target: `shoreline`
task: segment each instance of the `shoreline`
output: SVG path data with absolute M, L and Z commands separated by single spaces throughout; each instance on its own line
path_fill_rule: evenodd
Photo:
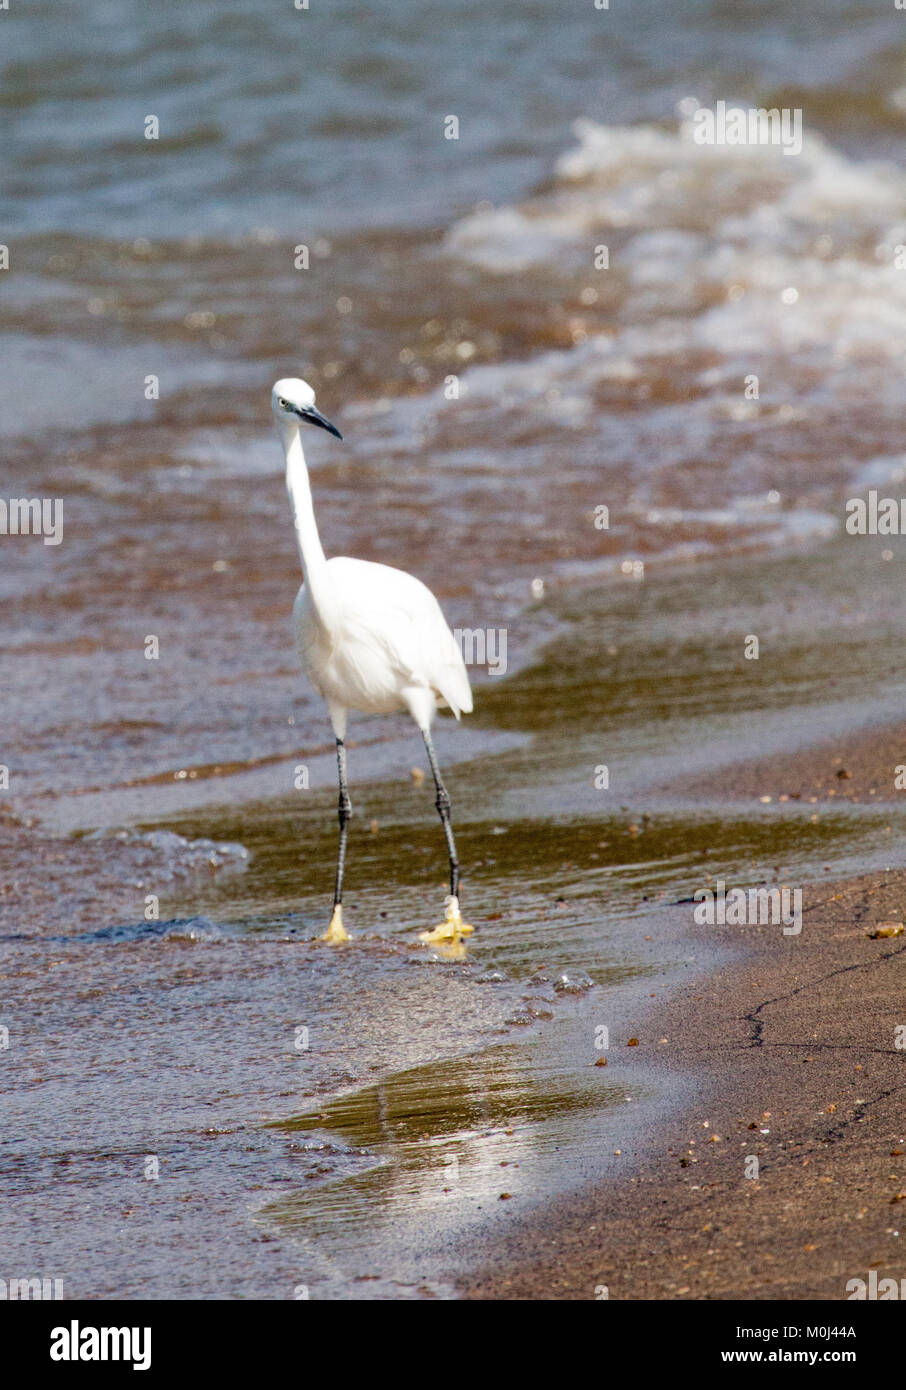
M 230 1081 L 212 1085 L 214 1055 L 181 1076 L 178 1107 L 161 1100 L 161 1136 L 129 1137 L 130 1145 L 172 1147 L 173 1178 L 191 1182 L 193 1163 L 219 1180 L 230 1233 L 230 1267 L 209 1282 L 211 1296 L 265 1296 L 255 1242 L 264 1241 L 285 1282 L 312 1282 L 326 1297 L 733 1297 L 734 1233 L 721 1283 L 718 1256 L 698 1252 L 713 1210 L 742 1231 L 767 1190 L 765 1247 L 786 1198 L 771 1187 L 776 1134 L 734 1153 L 749 1124 L 786 1111 L 784 1144 L 812 1145 L 813 1110 L 872 1098 L 845 1091 L 843 1061 L 822 1080 L 822 1106 L 801 1097 L 780 1063 L 800 1034 L 750 1045 L 753 1011 L 787 993 L 793 961 L 811 978 L 843 969 L 863 1014 L 855 968 L 900 944 L 828 932 L 815 904 L 833 896 L 829 878 L 807 893 L 801 938 L 784 938 L 779 929 L 694 929 L 685 894 L 721 875 L 730 883 L 816 882 L 826 858 L 859 899 L 899 810 L 849 804 L 879 781 L 878 770 L 897 763 L 903 724 L 879 723 L 896 706 L 896 689 L 865 684 L 878 649 L 855 646 L 835 706 L 821 705 L 811 672 L 829 640 L 830 604 L 766 625 L 749 609 L 744 629 L 769 632 L 774 647 L 760 670 L 738 665 L 692 687 L 695 697 L 680 723 L 661 721 L 663 660 L 679 677 L 700 670 L 702 647 L 713 627 L 712 569 L 586 592 L 554 607 L 555 638 L 503 684 L 485 683 L 481 724 L 449 731 L 454 801 L 478 927 L 471 958 L 459 968 L 410 950 L 409 926 L 428 925 L 439 837 L 425 789 L 408 777 L 397 739 L 361 739 L 351 924 L 364 950 L 336 955 L 302 943 L 320 929 L 336 827 L 331 779 L 301 806 L 285 797 L 184 806 L 210 789 L 272 789 L 278 764 L 172 786 L 184 809 L 136 826 L 138 841 L 9 828 L 23 853 L 0 904 L 14 925 L 13 969 L 27 982 L 21 1029 L 56 1011 L 59 1028 L 103 1046 L 80 1093 L 91 1107 L 119 1064 L 117 1030 L 93 1030 L 94 998 L 114 991 L 120 1017 L 137 1036 L 170 1019 L 160 1044 L 180 1055 L 199 1046 L 193 1010 L 179 1011 L 185 985 L 214 1007 L 233 1040 Z M 148 828 L 244 844 L 252 859 L 235 877 L 226 863 L 213 871 Z M 42 1090 L 22 1091 L 23 1123 L 66 1107 L 69 1081 L 35 1053 L 32 1076 Z M 91 1272 L 91 1290 L 160 1288 L 158 1268 L 133 1271 L 125 1284 L 114 1247 Z M 757 602 L 768 561 L 748 560 L 722 571 L 728 614 L 738 596 Z M 309 1063 L 286 1047 L 287 1010 L 313 1028 L 318 1054 Z M 253 1188 L 228 1160 L 246 1131 L 261 1145 Z M 844 1277 L 866 1277 L 838 1253 L 818 1268 L 831 1298 Z M 603 803 L 589 772 L 612 748 L 615 796 Z M 785 573 L 792 592 L 802 571 L 826 575 L 834 555 L 802 555 Z M 613 1027 L 608 1069 L 594 1070 L 593 1029 L 600 1020 Z M 562 970 L 586 975 L 602 989 L 559 995 L 553 983 Z M 158 1088 L 167 1077 L 156 1058 L 118 1085 Z M 808 676 L 771 700 L 776 657 Z M 161 894 L 161 934 L 140 927 L 148 891 Z M 683 643 L 664 635 L 664 603 L 684 608 Z M 727 754 L 717 777 L 703 778 L 693 747 Z M 51 1224 L 45 1240 L 62 1268 L 71 1236 Z M 820 805 L 774 804 L 835 781 Z M 746 1153 L 764 1162 L 758 1185 L 738 1177 Z M 26 911 L 43 918 L 16 964 Z M 413 1210 L 430 1280 L 412 1259 Z M 876 1187 L 886 1179 L 873 1150 L 861 1167 Z M 159 1210 L 138 1207 L 156 1241 L 166 1196 Z M 109 1150 L 125 1141 L 116 1124 L 96 1142 Z M 569 727 L 556 717 L 566 702 L 582 716 Z M 772 1296 L 767 1273 L 745 1296 Z M 54 1146 L 69 1163 L 75 1140 L 62 1136 Z M 74 918 L 85 941 L 59 939 Z M 797 1213 L 800 1227 L 813 1221 L 808 1205 Z
M 906 1122 L 901 1111 L 906 1079 L 894 1029 L 904 1021 L 903 991 L 906 936 L 870 940 L 871 925 L 906 918 L 906 868 L 804 885 L 804 927 L 800 937 L 784 937 L 779 926 L 719 927 L 717 941 L 740 948 L 705 978 L 671 990 L 664 1006 L 649 1007 L 639 1025 L 637 1049 L 620 1048 L 621 1076 L 631 1076 L 633 1064 L 659 1068 L 666 1084 L 693 1082 L 697 1104 L 659 1117 L 626 1176 L 607 1178 L 522 1220 L 457 1283 L 462 1298 L 593 1299 L 603 1284 L 613 1299 L 845 1299 L 848 1279 L 903 1275 L 906 1181 Z M 895 757 L 901 731 L 893 728 L 849 746 L 854 786 L 868 786 L 880 761 Z M 812 785 L 822 774 L 828 750 L 822 743 L 774 767 L 785 778 L 768 786 L 776 796 L 783 785 Z M 693 927 L 690 905 L 683 905 L 688 941 L 714 945 L 714 928 Z M 739 767 L 733 786 L 741 791 L 768 770 L 763 763 Z M 744 1173 L 752 1157 L 758 1160 L 758 1178 Z

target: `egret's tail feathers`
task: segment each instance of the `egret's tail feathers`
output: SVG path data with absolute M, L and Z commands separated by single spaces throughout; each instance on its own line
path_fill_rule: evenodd
M 460 719 L 462 713 L 471 713 L 473 708 L 473 699 L 465 667 L 462 664 L 459 668 L 453 667 L 449 668 L 438 682 L 438 689 L 443 702 L 449 707 L 456 719 Z
M 447 629 L 445 635 L 443 656 L 433 684 L 458 721 L 463 713 L 470 713 L 473 708 L 472 694 L 466 667 L 462 653 L 452 633 Z

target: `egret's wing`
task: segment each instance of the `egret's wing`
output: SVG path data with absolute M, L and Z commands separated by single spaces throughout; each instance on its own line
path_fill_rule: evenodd
M 462 654 L 438 606 L 432 611 L 413 614 L 409 608 L 376 607 L 366 614 L 359 614 L 345 623 L 366 663 L 369 648 L 377 648 L 381 657 L 398 674 L 401 684 L 429 688 L 440 694 L 456 716 L 472 710 L 472 696 Z
M 470 712 L 473 708 L 471 691 L 463 657 L 435 596 L 421 581 L 403 571 L 383 565 L 338 557 L 328 563 L 347 601 L 342 604 L 344 630 L 352 641 L 346 655 L 348 660 L 353 648 L 363 676 L 372 660 L 389 664 L 402 684 L 428 688 L 439 694 L 458 718 L 461 712 Z

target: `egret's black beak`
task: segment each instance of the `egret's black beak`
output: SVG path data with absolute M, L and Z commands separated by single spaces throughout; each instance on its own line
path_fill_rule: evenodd
M 337 438 L 342 439 L 341 432 L 314 407 L 296 409 L 296 413 L 302 421 L 314 424 L 326 430 Z

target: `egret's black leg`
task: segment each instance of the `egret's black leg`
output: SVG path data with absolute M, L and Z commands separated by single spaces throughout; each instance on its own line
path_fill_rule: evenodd
M 453 947 L 462 952 L 461 938 L 473 932 L 474 928 L 462 921 L 458 898 L 460 879 L 459 865 L 451 822 L 451 805 L 449 796 L 443 784 L 435 752 L 429 730 L 422 730 L 437 793 L 436 806 L 442 822 L 449 855 L 451 894 L 447 901 L 445 920 L 432 930 L 420 933 L 420 940 L 430 944 L 437 943 Z
M 340 828 L 333 913 L 328 931 L 323 939 L 334 942 L 347 940 L 348 936 L 342 924 L 342 891 L 346 854 L 348 825 L 352 810 L 346 779 L 346 753 L 344 741 L 338 737 L 336 743 L 339 787 L 338 814 Z
M 337 755 L 339 788 L 338 813 L 340 832 L 334 905 L 339 905 L 342 901 L 342 889 L 346 854 L 348 825 L 352 810 L 346 779 L 346 752 L 343 740 L 337 739 Z
M 429 730 L 423 730 L 423 736 L 437 792 L 436 806 L 442 822 L 447 845 L 450 869 L 451 895 L 457 899 L 459 895 L 460 871 L 451 821 L 451 804 L 449 795 L 443 783 Z

